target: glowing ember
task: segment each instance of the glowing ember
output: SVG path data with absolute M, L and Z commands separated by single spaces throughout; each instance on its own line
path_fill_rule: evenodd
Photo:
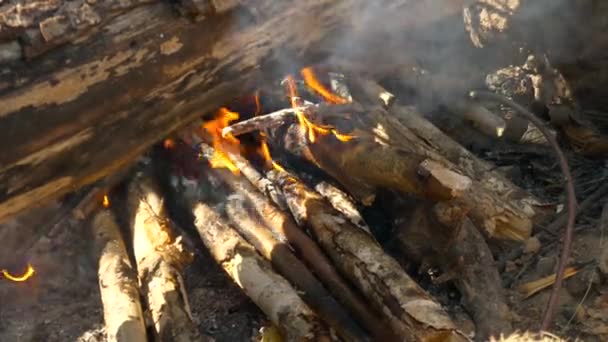
M 109 198 L 107 194 L 104 194 L 102 202 L 103 207 L 105 208 L 109 208 L 110 206 L 110 202 Z
M 5 278 L 11 281 L 18 282 L 23 282 L 27 280 L 32 277 L 35 273 L 35 270 L 31 264 L 28 264 L 28 265 L 27 269 L 23 275 L 17 276 L 11 274 L 6 270 L 2 269 L 1 272 L 4 277 Z
M 175 148 L 175 141 L 172 139 L 168 138 L 163 141 L 163 147 L 168 150 L 171 149 Z
M 352 139 L 354 137 L 338 133 L 335 129 L 328 127 L 324 127 L 316 125 L 307 119 L 304 113 L 300 110 L 296 110 L 296 114 L 300 126 L 307 131 L 310 142 L 314 143 L 316 140 L 316 133 L 323 135 L 333 134 L 339 141 L 346 142 Z M 300 99 L 298 95 L 295 82 L 292 76 L 288 75 L 286 79 L 287 88 L 292 108 L 296 109 L 301 106 Z M 330 95 L 343 100 L 330 92 L 321 85 L 316 79 L 310 68 L 304 68 L 302 71 L 303 76 L 313 80 L 312 82 L 316 82 L 319 86 L 322 89 Z M 346 103 L 345 101 L 340 103 Z
M 236 175 L 240 174 L 238 167 L 231 161 L 224 151 L 225 146 L 239 146 L 239 140 L 230 134 L 222 137 L 222 129 L 228 126 L 233 121 L 238 120 L 239 114 L 222 107 L 216 115 L 216 118 L 205 123 L 203 127 L 209 134 L 212 138 L 212 144 L 215 151 L 209 162 L 212 168 L 226 168 Z
M 335 104 L 344 104 L 349 102 L 349 101 L 333 93 L 322 84 L 315 75 L 311 67 L 306 67 L 301 70 L 301 74 L 307 86 L 309 87 L 323 97 L 327 102 Z

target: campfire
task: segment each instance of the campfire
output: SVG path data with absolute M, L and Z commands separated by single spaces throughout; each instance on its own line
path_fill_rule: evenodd
M 15 316 L 33 305 L 24 299 L 70 290 L 93 280 L 99 284 L 88 307 L 98 311 L 98 332 L 78 341 L 205 341 L 209 340 L 320 341 L 550 341 L 607 336 L 605 318 L 608 259 L 603 233 L 608 224 L 606 156 L 608 152 L 606 114 L 587 109 L 596 103 L 584 96 L 588 80 L 578 76 L 547 41 L 546 51 L 524 39 L 526 13 L 536 13 L 521 2 L 458 4 L 417 5 L 407 1 L 387 1 L 377 6 L 355 1 L 244 4 L 237 1 L 128 1 L 112 5 L 94 2 L 30 5 L 31 18 L 20 0 L 0 6 L 0 67 L 0 129 L 11 127 L 0 140 L 7 146 L 0 158 L 0 229 L 6 250 L 0 253 L 0 292 Z M 216 323 L 221 312 L 248 312 L 237 324 Z M 255 330 L 236 336 L 217 334 L 217 329 L 234 330 L 242 326 Z M 201 294 L 204 281 L 220 283 L 214 294 Z M 65 265 L 43 256 L 61 253 Z M 90 48 L 90 56 L 77 51 L 80 43 Z M 223 296 L 238 298 L 224 306 Z M 75 59 L 58 60 L 60 52 Z M 9 12 L 21 18 L 8 22 Z

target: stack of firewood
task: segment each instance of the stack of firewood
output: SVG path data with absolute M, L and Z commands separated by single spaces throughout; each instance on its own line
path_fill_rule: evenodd
M 100 280 L 108 336 L 144 339 L 145 332 L 141 306 L 149 308 L 155 334 L 185 341 L 202 339 L 192 322 L 180 275 L 189 258 L 166 211 L 162 192 L 153 179 L 150 166 L 165 161 L 163 189 L 179 200 L 171 205 L 189 209 L 198 235 L 216 261 L 280 330 L 287 340 L 465 341 L 472 338 L 455 323 L 444 307 L 423 289 L 382 246 L 374 235 L 379 228 L 367 222 L 360 209 L 373 204 L 379 191 L 390 191 L 392 201 L 381 212 L 391 219 L 395 238 L 408 261 L 440 269 L 441 273 L 433 282 L 453 281 L 463 297 L 463 304 L 475 322 L 475 338 L 480 340 L 512 331 L 511 318 L 497 269 L 486 240 L 522 241 L 530 237 L 532 226 L 548 216 L 535 197 L 517 186 L 435 127 L 412 107 L 401 106 L 394 95 L 373 80 L 331 73 L 318 78 L 312 68 L 304 68 L 301 81 L 289 75 L 275 88 L 256 92 L 250 104 L 235 103 L 245 109 L 239 113 L 223 108 L 170 137 L 143 163 L 149 165 L 130 182 L 128 201 L 132 243 L 124 244 L 109 209 L 103 209 L 93 220 L 100 258 Z M 477 117 L 479 122 L 499 122 L 489 110 Z M 125 245 L 131 245 L 132 263 Z

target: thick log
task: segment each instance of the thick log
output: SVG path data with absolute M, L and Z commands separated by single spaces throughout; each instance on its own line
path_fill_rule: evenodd
M 222 219 L 214 210 L 204 203 L 191 199 L 185 200 L 192 204 L 192 208 L 195 219 L 194 223 L 203 242 L 215 260 L 252 300 L 282 332 L 287 341 L 330 341 L 329 334 L 318 318 L 302 300 L 291 286 L 288 281 L 273 271 L 270 263 L 257 254 L 254 248 L 235 232 L 231 227 L 224 223 Z
M 500 278 L 491 252 L 482 235 L 466 216 L 467 208 L 456 203 L 451 205 L 447 203 L 432 204 L 423 202 L 414 209 L 413 213 L 402 204 L 397 204 L 392 210 L 399 215 L 393 222 L 402 222 L 397 228 L 397 236 L 402 252 L 411 260 L 432 267 L 439 267 L 443 273 L 436 281 L 454 280 L 456 286 L 463 296 L 463 305 L 473 318 L 476 326 L 476 340 L 485 341 L 491 336 L 509 333 L 511 329 L 511 316 L 506 301 Z
M 138 174 L 129 186 L 128 203 L 133 243 L 133 250 L 142 291 L 153 320 L 155 340 L 162 341 L 168 340 L 185 342 L 190 341 L 201 341 L 205 340 L 192 320 L 188 299 L 182 276 L 184 267 L 189 263 L 191 256 L 183 247 L 180 239 L 176 237 L 165 213 L 164 200 L 153 180 L 142 174 Z
M 240 92 L 247 91 L 249 82 L 258 75 L 261 66 L 272 72 L 282 72 L 269 66 L 285 63 L 313 62 L 334 52 L 337 32 L 351 32 L 353 38 L 365 31 L 368 36 L 387 30 L 396 31 L 432 23 L 462 10 L 462 1 L 451 1 L 429 12 L 424 3 L 435 1 L 385 0 L 375 10 L 377 15 L 369 17 L 368 2 L 360 0 L 279 2 L 263 0 L 241 5 L 237 2 L 222 3 L 221 10 L 196 10 L 206 18 L 200 22 L 178 16 L 170 1 L 146 0 L 95 2 L 57 0 L 49 9 L 33 9 L 39 13 L 21 21 L 21 0 L 1 8 L 0 23 L 4 37 L 12 46 L 19 42 L 28 60 L 15 60 L 0 76 L 0 147 L 0 220 L 101 178 L 126 161 L 135 157 L 164 135 L 184 125 L 201 113 L 213 110 Z M 298 60 L 280 60 L 287 55 L 297 56 Z M 374 26 L 374 20 L 383 22 Z
M 417 134 L 409 127 L 405 127 L 398 118 L 381 107 L 356 112 L 348 116 L 349 120 L 336 120 L 331 117 L 316 116 L 321 123 L 337 127 L 340 132 L 346 132 L 356 138 L 348 141 L 340 141 L 331 135 L 320 136 L 315 143 L 310 142 L 299 127 L 291 127 L 287 130 L 277 130 L 270 141 L 276 146 L 283 146 L 292 153 L 301 155 L 331 175 L 362 203 L 369 201 L 376 188 L 383 187 L 425 198 L 441 201 L 462 198 L 471 209 L 470 215 L 480 229 L 488 236 L 500 239 L 524 240 L 530 235 L 536 212 L 529 202 L 533 197 L 498 175 L 494 178 L 474 172 L 470 165 L 455 163 L 433 144 L 428 143 L 436 137 L 449 139 L 431 124 L 427 135 Z M 464 151 L 456 142 L 449 146 Z M 506 188 L 525 198 L 520 200 Z M 392 111 L 399 110 L 399 106 L 393 106 Z M 477 158 L 466 152 L 470 156 L 481 163 Z M 425 121 L 419 116 L 419 121 Z
M 284 172 L 278 172 L 274 174 L 277 182 L 282 186 L 290 209 L 297 221 L 311 230 L 319 243 L 343 274 L 351 280 L 377 310 L 381 311 L 392 327 L 404 340 L 437 341 L 466 341 L 465 337 L 458 332 L 453 322 L 441 306 L 437 303 L 401 269 L 397 262 L 385 253 L 379 245 L 367 234 L 351 224 L 325 202 L 322 197 L 307 187 L 300 181 Z
M 100 292 L 104 310 L 104 319 L 108 341 L 117 342 L 143 342 L 148 341 L 145 329 L 136 270 L 131 264 L 125 245 L 118 226 L 112 213 L 107 210 L 102 210 L 95 215 L 91 223 L 95 245 L 95 253 L 99 259 L 98 271 Z

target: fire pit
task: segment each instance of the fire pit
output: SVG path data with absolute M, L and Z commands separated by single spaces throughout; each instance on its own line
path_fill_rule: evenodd
M 43 2 L 29 5 L 15 0 L 0 6 L 0 42 L 8 52 L 1 54 L 0 125 L 5 151 L 0 157 L 0 237 L 6 249 L 0 252 L 1 340 L 158 341 L 248 340 L 377 341 L 561 340 L 558 336 L 601 340 L 606 336 L 604 311 L 608 257 L 602 234 L 608 223 L 606 155 L 608 144 L 603 106 L 583 94 L 584 80 L 547 41 L 544 50 L 535 45 L 535 36 L 523 38 L 536 25 L 529 22 L 539 9 L 525 2 L 382 1 L 375 5 L 357 1 L 304 1 L 295 3 L 212 1 Z M 570 5 L 546 5 L 545 10 L 563 15 L 574 10 Z

